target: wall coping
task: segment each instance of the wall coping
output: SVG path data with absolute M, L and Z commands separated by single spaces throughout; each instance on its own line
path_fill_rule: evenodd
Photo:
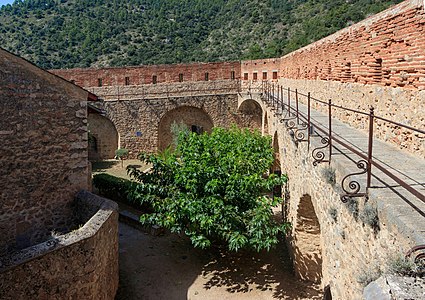
M 87 206 L 95 211 L 94 215 L 90 218 L 85 223 L 81 228 L 38 244 L 10 254 L 0 257 L 0 273 L 4 272 L 35 259 L 39 258 L 52 252 L 90 238 L 96 235 L 105 222 L 107 221 L 114 212 L 118 210 L 118 205 L 114 202 L 91 193 L 87 191 L 82 190 L 75 195 L 75 200 L 77 203 L 77 207 L 79 203 Z

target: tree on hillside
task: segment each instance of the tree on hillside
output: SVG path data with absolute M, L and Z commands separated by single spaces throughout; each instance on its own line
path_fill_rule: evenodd
M 242 248 L 252 248 L 256 250 L 269 249 L 278 242 L 278 234 L 285 231 L 289 225 L 278 223 L 273 217 L 272 208 L 280 203 L 282 199 L 267 196 L 273 188 L 286 182 L 286 176 L 264 176 L 274 161 L 270 137 L 262 137 L 259 133 L 235 128 L 228 130 L 216 127 L 211 134 L 198 134 L 181 131 L 175 151 L 168 149 L 163 154 L 141 154 L 139 159 L 152 165 L 151 171 L 144 173 L 135 169 L 129 169 L 130 175 L 139 182 L 130 193 L 132 200 L 149 204 L 155 209 L 154 213 L 143 215 L 140 220 L 143 224 L 159 225 L 169 229 L 173 232 L 187 234 L 195 247 L 206 248 L 215 243 L 224 244 L 231 250 L 236 251 Z

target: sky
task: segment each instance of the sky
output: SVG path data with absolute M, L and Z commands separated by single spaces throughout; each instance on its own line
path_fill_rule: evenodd
M 13 3 L 15 1 L 13 0 L 0 0 L 0 6 Z

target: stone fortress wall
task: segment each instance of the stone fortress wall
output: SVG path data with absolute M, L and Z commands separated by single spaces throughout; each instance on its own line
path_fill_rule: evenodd
M 91 175 L 89 169 L 87 119 L 89 92 L 43 70 L 20 58 L 0 48 L 0 180 L 0 299 L 114 299 L 118 284 L 118 216 L 114 204 L 83 191 L 76 195 L 80 191 L 90 189 Z
M 233 122 L 241 126 L 258 126 L 257 117 L 247 109 L 238 110 L 238 104 L 259 113 L 255 103 L 259 102 L 263 133 L 272 135 L 282 161 L 280 168 L 289 175 L 287 216 L 293 225 L 290 243 L 297 273 L 302 278 L 329 284 L 335 299 L 360 299 L 362 291 L 361 277 L 370 276 L 379 265 L 384 265 L 392 254 L 401 253 L 424 239 L 423 235 L 414 233 L 402 226 L 397 210 L 405 211 L 405 206 L 399 204 L 400 199 L 390 199 L 387 194 L 381 199 L 377 196 L 381 191 L 374 191 L 370 200 L 377 201 L 381 229 L 378 233 L 355 218 L 339 199 L 340 191 L 325 180 L 322 171 L 324 166 L 313 168 L 311 154 L 305 144 L 295 145 L 290 135 L 271 110 L 258 99 L 254 101 L 249 93 L 244 100 L 247 105 L 237 99 L 241 94 L 237 86 L 233 91 L 212 93 L 220 81 L 224 85 L 236 83 L 244 87 L 259 87 L 265 72 L 268 79 L 304 93 L 311 92 L 313 97 L 326 101 L 331 98 L 336 104 L 366 112 L 372 103 L 376 108 L 376 114 L 420 129 L 424 129 L 424 54 L 424 13 L 422 1 L 409 0 L 313 44 L 281 58 L 234 63 L 235 79 L 230 68 L 222 74 L 231 74 L 214 81 L 210 74 L 205 78 L 206 71 L 192 63 L 191 67 L 200 70 L 195 77 L 185 70 L 184 65 L 160 66 L 166 69 L 175 70 L 174 75 L 156 76 L 152 70 L 158 66 L 122 68 L 113 68 L 102 70 L 57 70 L 53 72 L 88 88 L 105 99 L 102 108 L 119 133 L 119 146 L 129 148 L 135 154 L 140 150 L 155 151 L 169 140 L 169 127 L 173 120 L 185 120 L 189 125 L 216 126 L 227 126 Z M 423 137 L 378 124 L 377 136 L 423 157 L 424 152 Z M 358 128 L 365 130 L 367 122 L 364 118 L 345 112 L 335 112 L 334 116 Z M 335 168 L 338 183 L 349 172 L 346 166 L 334 160 L 331 166 Z M 138 70 L 135 77 L 128 75 L 130 69 Z M 108 76 L 112 69 L 115 75 Z
M 334 104 L 365 112 L 369 112 L 369 106 L 374 105 L 375 115 L 417 128 L 425 128 L 425 36 L 423 32 L 425 17 L 422 0 L 407 0 L 387 10 L 296 51 L 280 58 L 264 59 L 224 63 L 202 63 L 94 69 L 51 70 L 56 74 L 87 88 L 105 100 L 123 100 L 155 98 L 164 98 L 172 96 L 188 96 L 206 94 L 234 93 L 242 88 L 258 88 L 263 80 L 273 81 L 304 94 L 311 92 L 312 97 L 324 101 L 331 99 Z M 425 156 L 425 138 L 422 134 L 401 128 L 395 124 L 379 121 L 375 129 L 376 136 L 416 155 Z M 360 129 L 367 130 L 367 118 L 357 114 L 334 108 L 334 116 Z M 317 105 L 316 109 L 326 110 L 328 108 Z M 306 97 L 300 97 L 300 101 L 306 103 Z M 152 84 L 155 75 L 157 84 Z
M 294 91 L 295 89 L 304 94 L 311 92 L 312 97 L 326 102 L 331 98 L 334 104 L 365 112 L 369 112 L 369 106 L 375 107 L 375 115 L 419 129 L 425 129 L 425 36 L 424 32 L 425 16 L 423 1 L 411 0 L 404 2 L 334 34 L 278 59 L 279 63 L 279 84 Z M 390 142 L 407 151 L 425 157 L 425 136 L 386 122 L 378 122 L 375 135 L 382 140 Z M 339 109 L 333 109 L 334 117 L 360 129 L 367 130 L 367 118 Z M 253 79 L 254 66 L 268 65 L 270 60 L 256 60 L 248 63 L 242 62 L 241 74 L 248 74 L 249 81 Z M 315 106 L 319 110 L 326 111 L 326 106 Z M 300 97 L 300 101 L 306 103 L 306 97 Z
M 73 226 L 72 215 L 72 204 L 75 193 L 83 189 L 88 189 L 87 132 L 87 92 L 53 75 L 48 73 L 9 53 L 0 49 L 0 131 L 1 142 L 0 157 L 0 209 L 0 255 L 15 250 L 19 250 L 35 244 L 47 238 L 52 230 L 61 231 Z

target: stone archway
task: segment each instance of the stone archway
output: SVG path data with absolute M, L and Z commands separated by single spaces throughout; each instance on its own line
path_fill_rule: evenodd
M 173 137 L 172 135 L 171 128 L 172 124 L 175 123 L 179 124 L 182 123 L 187 126 L 189 130 L 199 133 L 205 132 L 211 132 L 214 125 L 212 120 L 210 116 L 203 110 L 199 108 L 191 106 L 183 106 L 171 110 L 166 113 L 161 119 L 159 123 L 158 130 L 158 150 L 162 151 L 170 145 L 171 145 Z
M 238 109 L 238 112 L 241 117 L 242 128 L 243 127 L 253 129 L 257 129 L 261 132 L 262 126 L 262 113 L 263 115 L 262 109 L 259 103 L 256 101 L 252 99 L 248 99 L 243 101 L 240 105 Z
M 89 113 L 88 116 L 89 144 L 89 160 L 95 160 L 110 159 L 114 158 L 115 154 L 115 150 L 118 149 L 119 143 L 119 136 L 115 126 L 108 118 L 96 113 Z
M 321 241 L 320 237 L 321 233 L 320 226 L 310 195 L 306 194 L 301 197 L 297 211 L 297 218 L 294 230 L 294 260 L 295 272 L 301 279 L 319 283 L 322 277 L 322 260 Z

